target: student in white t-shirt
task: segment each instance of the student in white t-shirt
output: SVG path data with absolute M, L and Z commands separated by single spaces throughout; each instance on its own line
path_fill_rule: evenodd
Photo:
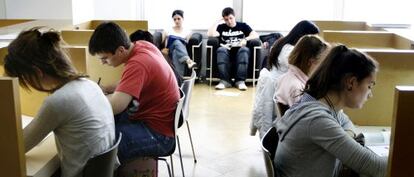
M 163 40 L 165 44 L 165 48 L 162 51 L 163 54 L 169 56 L 175 68 L 182 77 L 185 71 L 185 67 L 191 69 L 196 66 L 196 63 L 189 57 L 186 46 L 191 35 L 191 30 L 186 29 L 183 25 L 184 17 L 184 12 L 181 10 L 173 10 L 172 17 L 174 22 L 174 26 L 172 28 L 164 30 L 163 36 Z

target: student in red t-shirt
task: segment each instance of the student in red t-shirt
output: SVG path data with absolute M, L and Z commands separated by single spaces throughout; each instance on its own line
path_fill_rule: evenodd
M 112 22 L 106 22 L 99 25 L 95 30 L 89 42 L 89 52 L 93 55 L 97 55 L 102 63 L 114 67 L 124 64 L 124 68 L 121 79 L 114 91 L 107 95 L 115 115 L 116 133 L 122 132 L 123 136 L 119 146 L 118 155 L 119 159 L 123 162 L 137 157 L 148 156 L 159 156 L 164 154 L 171 150 L 175 144 L 173 125 L 176 104 L 180 96 L 178 86 L 173 72 L 161 53 L 154 45 L 146 41 L 139 41 L 131 43 L 127 35 L 122 28 Z

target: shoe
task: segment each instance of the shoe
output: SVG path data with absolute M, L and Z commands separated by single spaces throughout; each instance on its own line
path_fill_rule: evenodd
M 235 82 L 237 83 L 235 84 L 238 89 L 242 91 L 246 91 L 247 90 L 247 86 L 246 86 L 244 81 L 237 81 L 239 82 Z
M 231 87 L 231 84 L 223 80 L 221 80 L 220 83 L 215 86 L 215 89 L 218 90 L 223 90 L 223 89 Z
M 187 60 L 186 61 L 186 62 L 188 69 L 192 69 L 192 68 L 196 67 L 196 62 L 192 61 L 194 60 L 189 59 Z

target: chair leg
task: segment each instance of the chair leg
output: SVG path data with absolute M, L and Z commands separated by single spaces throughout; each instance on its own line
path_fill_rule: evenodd
M 175 173 L 174 175 L 173 161 L 172 154 L 170 157 L 171 166 L 172 176 L 174 177 Z
M 162 158 L 156 158 L 156 160 L 159 160 L 164 161 L 167 167 L 168 172 L 169 176 L 169 177 L 173 177 L 171 173 L 171 170 L 169 165 L 166 159 Z
M 193 144 L 191 133 L 189 126 L 188 120 L 186 120 L 186 123 L 187 127 L 190 140 L 192 150 L 194 161 L 194 163 L 197 163 L 197 161 L 194 149 Z
M 177 140 L 177 143 L 179 151 L 179 155 L 181 166 L 183 177 L 185 177 L 184 170 L 183 162 L 182 157 L 180 143 L 179 138 L 180 137 L 176 136 Z

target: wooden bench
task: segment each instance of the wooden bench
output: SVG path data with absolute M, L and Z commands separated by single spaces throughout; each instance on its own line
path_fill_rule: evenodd
M 114 22 L 126 30 L 127 34 L 130 34 L 134 32 L 139 29 L 144 30 L 148 30 L 148 21 L 132 20 L 94 20 L 90 21 L 79 24 L 74 25 L 74 29 L 77 30 L 94 30 L 100 24 L 105 21 L 110 21 Z
M 28 21 L 32 21 L 34 20 L 26 19 L 1 19 L 0 22 L 0 27 L 9 26 L 21 23 L 30 22 Z
M 364 31 L 370 31 L 374 30 L 375 31 L 380 30 L 378 31 L 383 30 L 383 29 L 370 26 L 370 25 L 365 22 L 361 21 L 342 21 L 316 20 L 317 21 L 313 21 L 320 29 L 321 31 L 328 30 L 337 30 L 337 31 L 341 30 L 345 30 Z

